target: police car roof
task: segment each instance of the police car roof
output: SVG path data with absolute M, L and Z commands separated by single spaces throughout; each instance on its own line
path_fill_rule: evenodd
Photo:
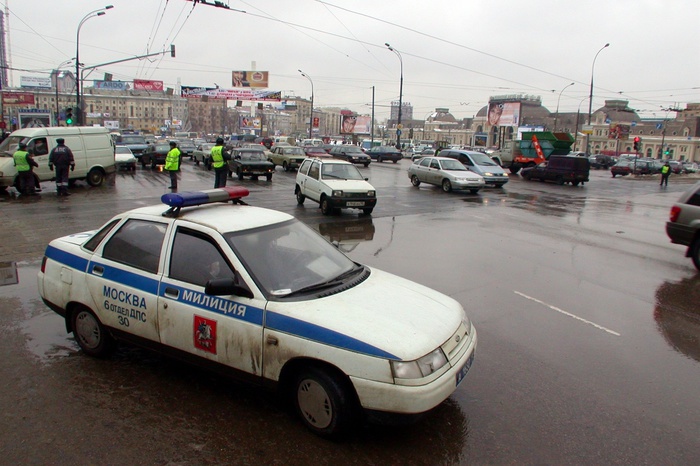
M 216 203 L 192 207 L 183 208 L 176 218 L 178 221 L 190 222 L 209 227 L 222 233 L 246 230 L 279 223 L 295 218 L 293 216 L 274 210 L 246 205 L 237 205 Z M 153 221 L 164 221 L 163 212 L 168 208 L 164 204 L 140 208 L 125 212 L 127 216 L 136 215 L 146 217 L 153 217 Z

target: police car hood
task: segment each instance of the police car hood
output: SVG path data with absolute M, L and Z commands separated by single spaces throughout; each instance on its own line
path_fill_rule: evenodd
M 384 352 L 388 358 L 394 357 L 403 360 L 414 360 L 427 354 L 446 342 L 458 330 L 464 315 L 463 308 L 456 300 L 434 290 L 386 272 L 372 268 L 369 278 L 348 290 L 326 297 L 313 300 L 283 304 L 286 316 L 300 320 L 299 327 L 312 323 L 314 330 L 307 338 L 322 340 L 328 344 L 363 352 L 363 347 L 368 348 L 367 353 L 380 355 Z M 277 311 L 276 303 L 270 303 L 270 310 Z
M 354 180 L 336 179 L 332 179 L 324 178 L 324 182 L 331 190 L 356 191 L 363 191 L 374 190 L 374 187 L 368 182 L 364 180 Z

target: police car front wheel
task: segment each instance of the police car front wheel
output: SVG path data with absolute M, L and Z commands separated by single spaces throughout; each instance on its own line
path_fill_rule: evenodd
M 299 373 L 294 384 L 295 394 L 294 398 L 296 411 L 307 428 L 318 435 L 329 438 L 335 438 L 343 434 L 353 424 L 355 417 L 355 405 L 351 393 L 338 378 L 331 375 L 322 369 L 315 367 L 307 367 Z
M 98 318 L 87 308 L 79 307 L 72 315 L 72 328 L 75 339 L 83 352 L 91 356 L 103 358 L 109 356 L 112 352 L 115 346 L 115 341 L 100 322 Z

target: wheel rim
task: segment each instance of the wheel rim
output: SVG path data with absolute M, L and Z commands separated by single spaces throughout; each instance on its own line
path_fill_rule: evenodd
M 416 186 L 418 186 L 420 182 L 419 181 L 417 177 L 417 176 L 414 175 L 411 180 L 413 185 Z
M 327 428 L 331 423 L 333 419 L 333 409 L 331 401 L 326 391 L 321 384 L 311 379 L 304 379 L 299 383 L 297 393 L 297 400 L 299 409 L 304 419 L 312 426 L 319 429 Z
M 451 190 L 451 186 L 449 181 L 445 180 L 447 181 L 444 181 L 442 186 L 444 191 L 447 192 L 448 192 Z
M 81 312 L 76 316 L 75 327 L 75 337 L 80 340 L 81 344 L 89 349 L 96 349 L 99 345 L 101 341 L 101 333 L 99 323 L 93 315 L 87 312 Z

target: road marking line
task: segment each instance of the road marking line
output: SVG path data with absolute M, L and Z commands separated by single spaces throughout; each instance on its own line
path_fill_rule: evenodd
M 587 320 L 565 311 L 535 298 L 514 290 L 514 294 L 515 293 L 529 300 L 536 302 L 565 315 L 590 325 L 594 327 L 616 336 L 621 336 L 619 333 Z

